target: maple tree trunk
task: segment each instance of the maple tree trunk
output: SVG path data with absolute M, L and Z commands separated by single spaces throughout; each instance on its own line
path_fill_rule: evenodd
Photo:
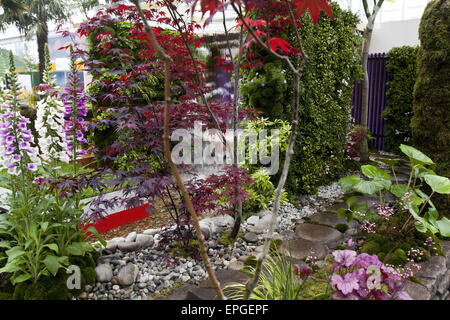
M 170 65 L 171 59 L 164 51 L 157 41 L 152 29 L 148 24 L 146 19 L 143 13 L 138 0 L 132 0 L 144 24 L 145 29 L 150 39 L 154 49 L 164 62 L 164 95 L 165 99 L 164 116 L 164 152 L 172 172 L 175 177 L 176 181 L 192 219 L 196 232 L 197 238 L 199 242 L 200 252 L 211 282 L 216 292 L 218 299 L 222 300 L 226 299 L 224 295 L 214 271 L 211 266 L 206 250 L 205 241 L 204 237 L 199 225 L 199 220 L 194 208 L 192 202 L 175 164 L 173 163 L 171 154 L 169 136 L 170 108 L 170 94 L 171 90 L 170 85 Z
M 233 141 L 233 167 L 237 168 L 239 167 L 238 150 L 238 135 L 237 135 L 239 124 L 239 88 L 240 64 L 242 56 L 242 50 L 238 53 L 238 57 L 234 67 L 234 75 L 235 77 L 234 82 L 233 117 L 233 130 L 234 134 Z M 242 201 L 237 201 L 234 212 L 234 217 L 235 219 L 233 227 L 228 237 L 231 242 L 234 242 L 238 236 L 242 220 Z M 241 48 L 243 44 L 243 28 L 241 25 L 239 45 L 239 48 Z M 231 48 L 229 48 L 229 49 L 231 53 Z

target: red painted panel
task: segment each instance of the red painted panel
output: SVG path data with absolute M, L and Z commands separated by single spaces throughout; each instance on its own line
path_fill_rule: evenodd
M 103 219 L 101 219 L 95 223 L 91 224 L 85 226 L 85 229 L 91 226 L 95 227 L 99 233 L 103 233 L 107 231 L 118 227 L 127 224 L 144 219 L 144 218 L 149 217 L 145 210 L 148 208 L 148 204 L 138 207 L 125 210 L 115 213 L 111 214 L 107 216 Z

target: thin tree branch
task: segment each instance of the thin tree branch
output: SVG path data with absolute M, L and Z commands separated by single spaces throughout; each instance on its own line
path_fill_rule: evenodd
M 187 34 L 187 27 L 185 22 L 181 15 L 177 10 L 175 6 L 173 6 L 169 1 L 165 0 L 164 1 L 169 11 L 170 16 L 171 15 L 177 26 L 178 30 L 181 34 L 182 40 L 189 53 L 190 58 L 194 66 L 195 73 L 195 77 L 198 84 L 201 84 L 201 79 L 200 72 L 198 69 L 194 56 L 190 47 L 187 40 L 187 36 L 183 38 L 183 29 L 178 22 L 177 15 L 179 16 L 184 25 L 184 29 Z M 204 94 L 202 92 L 200 95 L 202 102 L 206 107 L 218 130 L 222 142 L 226 147 L 226 139 L 221 129 L 220 125 L 216 116 L 212 110 Z
M 238 10 L 233 2 L 231 2 L 231 4 L 233 8 L 238 15 L 241 21 L 245 26 L 255 40 L 263 48 L 270 54 L 275 57 L 284 61 L 287 63 L 292 72 L 298 74 L 298 70 L 294 67 L 292 63 L 287 56 L 282 55 L 275 52 L 275 51 L 271 50 L 270 46 L 267 46 L 260 38 L 255 35 L 253 28 L 248 25 L 244 18 L 243 13 Z
M 300 68 L 296 69 L 290 64 L 295 72 L 293 72 L 293 86 L 294 92 L 292 106 L 293 106 L 292 121 L 292 125 L 287 149 L 285 155 L 285 159 L 283 169 L 276 190 L 274 203 L 272 211 L 272 215 L 262 252 L 258 258 L 253 278 L 247 282 L 243 298 L 246 299 L 250 298 L 252 292 L 258 283 L 260 275 L 262 271 L 263 262 L 269 252 L 270 245 L 276 228 L 281 196 L 283 191 L 289 170 L 291 159 L 294 152 L 294 147 L 297 134 L 297 130 L 299 122 L 300 85 L 300 76 L 307 59 L 307 55 L 305 54 L 301 38 L 294 15 L 290 14 L 291 21 L 295 29 L 298 45 L 302 54 L 301 57 Z M 288 7 L 292 13 L 290 6 Z
M 172 160 L 169 137 L 170 103 L 170 73 L 171 75 L 170 66 L 171 59 L 159 44 L 154 34 L 152 29 L 148 24 L 144 14 L 141 8 L 138 0 L 131 0 L 135 6 L 144 24 L 145 29 L 149 37 L 156 52 L 164 62 L 164 94 L 165 98 L 164 119 L 164 151 L 170 167 L 176 179 L 179 188 L 194 224 L 202 258 L 206 269 L 209 275 L 210 280 L 216 292 L 218 299 L 222 300 L 226 299 L 223 293 L 218 280 L 211 266 L 206 250 L 204 237 L 199 225 L 199 220 L 189 195 L 176 167 Z

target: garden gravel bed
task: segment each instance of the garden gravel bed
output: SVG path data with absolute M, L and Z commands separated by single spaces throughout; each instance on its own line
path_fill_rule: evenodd
M 137 300 L 146 299 L 159 296 L 184 283 L 197 284 L 208 277 L 202 261 L 172 255 L 170 247 L 158 251 L 156 247 L 161 239 L 160 233 L 169 227 L 161 228 L 148 229 L 139 234 L 132 232 L 125 237 L 119 237 L 111 238 L 111 231 L 109 237 L 108 246 L 104 249 L 103 254 L 97 261 L 97 283 L 93 286 L 87 285 L 84 292 L 80 295 L 78 299 L 101 300 L 122 300 L 126 299 Z M 240 269 L 247 258 L 261 251 L 271 212 L 270 208 L 250 218 L 242 224 L 242 236 L 232 245 L 225 245 L 220 242 L 222 231 L 229 230 L 233 222 L 233 218 L 228 216 L 201 219 L 202 229 L 206 235 L 208 255 L 214 269 Z M 302 207 L 298 208 L 290 203 L 281 206 L 279 216 L 276 238 L 286 240 L 295 236 L 294 228 L 298 220 L 322 211 L 331 203 L 342 196 L 344 192 L 335 181 L 331 186 L 320 187 L 317 195 L 302 196 L 299 201 Z

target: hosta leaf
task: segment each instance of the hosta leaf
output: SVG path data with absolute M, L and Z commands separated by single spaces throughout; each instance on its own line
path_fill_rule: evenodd
M 362 165 L 361 168 L 363 174 L 370 178 L 384 180 L 390 180 L 391 178 L 391 176 L 384 170 L 375 166 L 371 165 Z
M 411 162 L 415 164 L 430 165 L 434 163 L 430 158 L 420 151 L 413 147 L 407 145 L 401 144 L 400 146 L 400 150 L 406 155 L 407 155 Z
M 448 178 L 436 175 L 425 175 L 424 178 L 427 184 L 431 187 L 433 191 L 442 194 L 450 194 L 450 181 Z
M 339 180 L 339 184 L 342 188 L 343 190 L 347 192 L 349 191 L 361 180 L 359 175 L 352 175 L 354 176 L 350 176 L 342 178 Z

